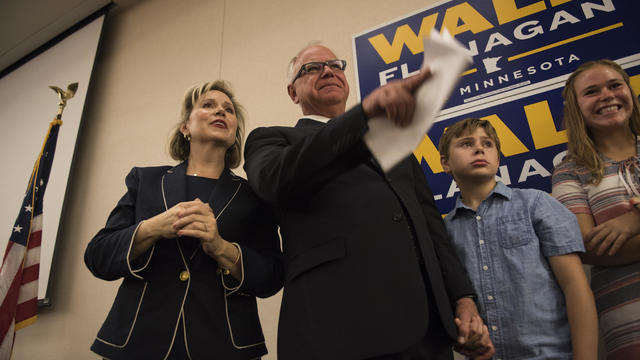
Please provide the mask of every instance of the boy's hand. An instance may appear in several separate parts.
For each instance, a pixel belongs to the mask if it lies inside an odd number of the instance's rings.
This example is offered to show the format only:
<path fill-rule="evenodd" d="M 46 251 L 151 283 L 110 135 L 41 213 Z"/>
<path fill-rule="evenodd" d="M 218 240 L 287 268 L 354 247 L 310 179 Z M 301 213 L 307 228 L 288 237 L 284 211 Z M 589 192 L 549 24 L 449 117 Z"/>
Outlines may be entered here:
<path fill-rule="evenodd" d="M 484 324 L 478 313 L 476 306 L 473 300 L 469 298 L 462 298 L 456 301 L 456 316 L 455 321 L 458 331 L 458 342 L 454 345 L 454 349 L 464 355 L 476 359 L 489 359 L 494 355 L 495 350 L 489 336 L 488 329 Z"/>

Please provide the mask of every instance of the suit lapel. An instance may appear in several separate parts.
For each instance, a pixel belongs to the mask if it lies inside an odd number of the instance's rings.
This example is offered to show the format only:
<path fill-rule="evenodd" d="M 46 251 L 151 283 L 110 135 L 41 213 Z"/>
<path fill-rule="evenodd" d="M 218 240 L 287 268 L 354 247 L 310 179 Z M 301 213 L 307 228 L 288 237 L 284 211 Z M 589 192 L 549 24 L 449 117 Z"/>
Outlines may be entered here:
<path fill-rule="evenodd" d="M 186 187 L 186 162 L 184 162 L 171 169 L 169 169 L 163 177 L 162 186 L 162 192 L 165 205 L 167 210 L 177 204 L 187 200 Z"/>
<path fill-rule="evenodd" d="M 234 180 L 231 171 L 227 168 L 225 168 L 222 173 L 217 183 L 208 200 L 208 202 L 212 209 L 219 225 L 222 216 L 225 210 L 237 193 L 241 185 L 241 182 Z"/>
<path fill-rule="evenodd" d="M 162 182 L 162 194 L 165 207 L 165 211 L 179 203 L 187 200 L 186 187 L 186 162 L 184 162 L 170 169 L 163 175 Z M 181 243 L 181 238 L 175 238 L 175 243 L 180 254 L 184 266 L 188 269 L 189 267 L 187 255 L 184 254 L 183 250 L 183 246 Z"/>
<path fill-rule="evenodd" d="M 227 207 L 233 200 L 241 185 L 241 182 L 234 180 L 230 170 L 225 167 L 212 192 L 207 202 L 212 209 L 215 217 L 219 234 L 224 234 L 224 215 Z M 194 266 L 208 256 L 199 248 L 194 257 Z"/>
<path fill-rule="evenodd" d="M 167 209 L 183 201 L 188 201 L 186 191 L 186 162 L 184 162 L 168 170 L 163 179 L 162 188 L 163 195 Z M 216 217 L 220 216 L 236 194 L 241 184 L 239 181 L 234 180 L 231 171 L 225 167 L 215 187 L 207 201 L 211 207 Z"/>
<path fill-rule="evenodd" d="M 241 182 L 234 179 L 229 169 L 225 168 L 209 198 L 207 201 L 211 207 L 217 219 L 219 231 L 222 231 L 221 215 L 224 214 L 227 207 L 238 192 L 241 186 Z M 162 187 L 162 192 L 165 203 L 166 209 L 168 209 L 179 203 L 191 199 L 187 199 L 186 178 L 186 171 L 187 163 L 184 162 L 171 169 L 163 176 Z M 199 248 L 196 254 L 196 258 L 201 258 Z"/>

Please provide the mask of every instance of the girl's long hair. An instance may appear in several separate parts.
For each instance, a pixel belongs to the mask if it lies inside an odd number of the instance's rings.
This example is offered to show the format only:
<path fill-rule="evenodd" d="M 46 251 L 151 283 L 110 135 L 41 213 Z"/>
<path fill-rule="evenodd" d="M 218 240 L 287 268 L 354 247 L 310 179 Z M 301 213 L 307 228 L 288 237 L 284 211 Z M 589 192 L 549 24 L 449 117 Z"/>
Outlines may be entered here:
<path fill-rule="evenodd" d="M 562 95 L 564 102 L 564 110 L 563 119 L 568 138 L 568 154 L 567 159 L 575 161 L 578 164 L 585 167 L 591 174 L 591 183 L 598 185 L 602 179 L 604 172 L 604 164 L 597 151 L 592 133 L 586 125 L 583 115 L 579 107 L 575 90 L 575 82 L 577 77 L 585 71 L 597 65 L 607 66 L 613 69 L 621 75 L 629 89 L 631 94 L 633 104 L 632 113 L 629 120 L 629 126 L 632 133 L 636 136 L 640 135 L 640 105 L 637 96 L 631 87 L 629 75 L 616 63 L 610 60 L 602 59 L 587 62 L 578 67 L 570 76 L 567 80 Z"/>

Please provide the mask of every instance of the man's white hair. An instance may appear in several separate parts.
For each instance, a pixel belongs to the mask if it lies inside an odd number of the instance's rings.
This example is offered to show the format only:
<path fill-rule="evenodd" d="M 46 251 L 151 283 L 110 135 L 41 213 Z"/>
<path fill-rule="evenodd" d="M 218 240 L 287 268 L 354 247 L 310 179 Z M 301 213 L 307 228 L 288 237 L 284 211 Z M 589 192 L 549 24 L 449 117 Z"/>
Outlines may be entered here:
<path fill-rule="evenodd" d="M 294 68 L 299 56 L 303 51 L 312 46 L 321 45 L 321 41 L 317 40 L 314 40 L 309 43 L 304 47 L 298 51 L 296 55 L 292 58 L 288 64 L 287 71 L 287 82 L 289 85 L 292 84 L 293 80 L 297 73 L 294 69 Z"/>

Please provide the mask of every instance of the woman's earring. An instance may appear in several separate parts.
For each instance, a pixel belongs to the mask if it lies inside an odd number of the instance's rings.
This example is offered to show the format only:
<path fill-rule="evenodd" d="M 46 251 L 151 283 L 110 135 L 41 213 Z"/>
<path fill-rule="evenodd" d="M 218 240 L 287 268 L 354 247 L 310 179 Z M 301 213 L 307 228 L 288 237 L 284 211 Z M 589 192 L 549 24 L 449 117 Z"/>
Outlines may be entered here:
<path fill-rule="evenodd" d="M 191 139 L 191 136 L 187 134 L 183 134 L 184 137 L 189 143 Z"/>

